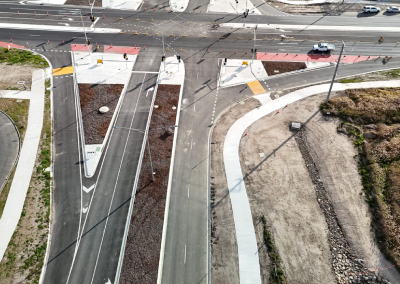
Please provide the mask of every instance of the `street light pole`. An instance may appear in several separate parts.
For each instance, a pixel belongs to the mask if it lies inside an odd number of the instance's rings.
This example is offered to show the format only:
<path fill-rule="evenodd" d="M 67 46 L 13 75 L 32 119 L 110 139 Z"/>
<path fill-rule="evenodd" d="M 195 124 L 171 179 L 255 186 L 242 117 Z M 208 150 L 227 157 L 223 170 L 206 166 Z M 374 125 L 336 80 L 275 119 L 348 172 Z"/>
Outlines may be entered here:
<path fill-rule="evenodd" d="M 82 23 L 85 36 L 86 44 L 87 42 L 88 50 L 89 54 L 91 54 L 89 46 L 87 37 L 85 27 L 83 21 L 83 19 L 81 11 L 79 11 L 81 17 L 81 21 Z"/>
<path fill-rule="evenodd" d="M 345 45 L 345 44 L 342 40 L 342 45 L 341 50 L 336 67 L 333 76 L 329 90 L 327 95 L 326 102 L 327 103 L 328 103 L 330 95 L 333 85 L 337 72 L 340 61 Z"/>

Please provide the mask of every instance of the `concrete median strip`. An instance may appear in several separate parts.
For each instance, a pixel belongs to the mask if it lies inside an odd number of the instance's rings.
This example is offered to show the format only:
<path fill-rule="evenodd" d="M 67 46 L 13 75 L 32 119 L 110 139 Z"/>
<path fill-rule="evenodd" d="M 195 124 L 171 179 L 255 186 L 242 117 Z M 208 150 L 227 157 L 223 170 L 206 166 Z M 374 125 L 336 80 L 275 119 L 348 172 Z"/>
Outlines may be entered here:
<path fill-rule="evenodd" d="M 235 122 L 229 130 L 225 139 L 223 152 L 224 164 L 231 201 L 237 239 L 240 283 L 261 283 L 258 250 L 250 207 L 242 172 L 239 155 L 239 150 L 240 142 L 246 129 L 259 119 L 286 106 L 287 105 L 307 97 L 317 94 L 327 92 L 329 88 L 329 84 L 322 84 L 295 91 L 279 98 L 268 102 L 250 112 Z M 400 80 L 382 81 L 344 84 L 337 83 L 333 85 L 332 91 L 340 91 L 348 89 L 373 88 L 386 87 L 400 87 Z"/>

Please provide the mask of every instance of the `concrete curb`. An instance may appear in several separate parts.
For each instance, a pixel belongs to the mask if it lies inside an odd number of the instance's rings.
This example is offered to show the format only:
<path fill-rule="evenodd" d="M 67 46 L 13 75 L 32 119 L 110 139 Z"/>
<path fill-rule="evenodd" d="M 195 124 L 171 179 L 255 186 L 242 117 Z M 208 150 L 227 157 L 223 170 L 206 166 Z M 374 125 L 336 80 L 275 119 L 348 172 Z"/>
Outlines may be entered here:
<path fill-rule="evenodd" d="M 168 182 L 166 201 L 163 228 L 162 237 L 160 253 L 159 264 L 158 275 L 157 280 L 157 284 L 161 284 L 162 282 L 163 264 L 164 260 L 165 246 L 168 220 L 169 210 L 170 199 L 172 183 L 173 172 L 175 155 L 176 151 L 176 143 L 178 135 L 178 127 L 176 127 L 174 133 L 174 138 L 173 143 L 171 160 L 170 167 Z M 179 125 L 180 112 L 182 100 L 182 96 L 184 87 L 184 82 L 185 76 L 184 74 L 183 79 L 181 86 L 177 111 L 176 121 L 175 125 Z M 182 60 L 181 62 L 182 66 L 185 72 L 184 64 Z M 160 69 L 161 70 L 162 63 L 161 62 Z"/>
<path fill-rule="evenodd" d="M 6 178 L 0 188 L 0 195 L 2 191 L 7 183 L 12 172 L 15 168 L 19 159 L 20 152 L 21 148 L 21 139 L 20 134 L 17 127 L 16 126 L 13 120 L 4 112 L 0 110 L 0 113 L 3 113 L 12 123 L 17 133 L 19 141 L 18 151 L 17 156 Z"/>
<path fill-rule="evenodd" d="M 54 190 L 54 183 L 53 179 L 51 179 L 50 184 L 50 201 L 49 208 L 50 206 L 49 223 L 49 230 L 46 250 L 42 270 L 39 281 L 39 284 L 43 283 L 47 267 L 47 263 L 49 256 L 49 252 L 51 244 L 52 232 L 52 208 L 53 202 L 52 198 L 53 198 L 52 190 Z M 40 54 L 49 64 L 51 73 L 50 77 L 51 83 L 50 100 L 51 118 L 50 116 L 51 122 L 51 133 L 50 152 L 51 158 L 50 156 L 51 164 L 51 171 L 53 171 L 54 153 L 53 154 L 54 149 L 53 142 L 54 144 L 53 133 L 54 112 L 53 101 L 54 103 L 53 94 L 53 79 L 52 72 L 53 68 L 51 63 L 44 55 Z M 46 93 L 46 88 L 45 91 Z"/>

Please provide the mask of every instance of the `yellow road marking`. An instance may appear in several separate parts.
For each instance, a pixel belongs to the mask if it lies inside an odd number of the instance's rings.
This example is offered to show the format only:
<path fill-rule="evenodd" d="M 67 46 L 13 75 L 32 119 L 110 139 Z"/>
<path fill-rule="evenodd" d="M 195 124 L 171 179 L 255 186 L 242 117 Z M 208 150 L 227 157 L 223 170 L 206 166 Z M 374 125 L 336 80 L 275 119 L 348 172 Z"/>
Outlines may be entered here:
<path fill-rule="evenodd" d="M 56 76 L 68 74 L 72 74 L 73 72 L 73 66 L 67 66 L 69 67 L 57 68 L 53 69 L 53 76 Z"/>
<path fill-rule="evenodd" d="M 247 83 L 249 87 L 255 96 L 256 95 L 261 94 L 266 92 L 265 89 L 264 89 L 259 81 L 255 81 Z"/>

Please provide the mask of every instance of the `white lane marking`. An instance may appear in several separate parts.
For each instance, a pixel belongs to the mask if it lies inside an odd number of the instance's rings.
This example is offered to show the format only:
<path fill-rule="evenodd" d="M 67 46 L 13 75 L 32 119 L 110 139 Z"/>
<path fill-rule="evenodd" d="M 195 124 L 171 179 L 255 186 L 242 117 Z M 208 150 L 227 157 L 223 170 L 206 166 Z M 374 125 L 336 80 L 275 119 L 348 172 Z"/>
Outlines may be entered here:
<path fill-rule="evenodd" d="M 194 106 L 194 112 L 196 110 L 195 107 L 195 103 Z"/>
<path fill-rule="evenodd" d="M 42 36 L 40 35 L 29 35 L 32 36 Z"/>
<path fill-rule="evenodd" d="M 191 148 L 192 150 L 193 139 L 192 137 L 191 142 Z"/>
<path fill-rule="evenodd" d="M 186 264 L 186 246 L 185 244 L 185 249 L 184 260 L 184 264 Z"/>
<path fill-rule="evenodd" d="M 199 76 L 199 71 L 197 74 L 197 81 Z"/>
<path fill-rule="evenodd" d="M 112 283 L 108 277 L 108 281 L 104 284 L 112 284 Z"/>
<path fill-rule="evenodd" d="M 9 225 L 10 219 L 8 219 L 7 226 Z"/>
<path fill-rule="evenodd" d="M 190 185 L 189 183 L 188 190 L 188 197 L 189 199 L 189 195 Z"/>
<path fill-rule="evenodd" d="M 93 185 L 88 188 L 87 188 L 84 186 L 82 186 L 83 192 L 84 190 L 87 194 L 88 193 L 94 188 L 96 183 L 93 184 Z"/>
<path fill-rule="evenodd" d="M 92 284 L 93 282 L 97 266 L 101 250 L 104 237 L 107 227 L 114 197 L 120 174 L 120 173 L 124 159 L 124 157 L 128 143 L 131 131 L 132 130 L 129 130 L 125 145 L 117 175 L 113 192 L 112 197 L 109 208 L 105 225 L 98 253 L 96 260 L 95 266 L 93 272 L 91 283 Z M 144 82 L 146 75 L 146 73 L 143 79 L 139 93 L 139 94 L 133 115 L 131 121 L 129 128 L 132 128 L 133 123 L 138 104 L 140 96 L 141 95 Z"/>
<path fill-rule="evenodd" d="M 84 207 L 83 206 L 82 211 L 84 214 L 87 213 L 88 209 L 88 207 Z"/>

